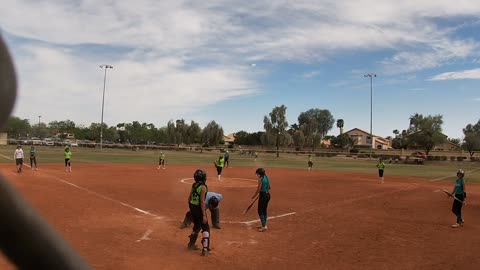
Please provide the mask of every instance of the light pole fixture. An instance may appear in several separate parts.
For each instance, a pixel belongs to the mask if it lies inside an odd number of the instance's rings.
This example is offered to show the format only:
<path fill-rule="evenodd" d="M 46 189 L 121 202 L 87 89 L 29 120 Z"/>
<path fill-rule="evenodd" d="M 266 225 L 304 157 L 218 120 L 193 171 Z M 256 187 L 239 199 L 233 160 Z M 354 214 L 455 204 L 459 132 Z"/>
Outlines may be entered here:
<path fill-rule="evenodd" d="M 39 120 L 38 124 L 40 127 L 41 119 L 40 121 L 41 117 L 42 116 L 38 116 Z"/>
<path fill-rule="evenodd" d="M 101 118 L 100 137 L 100 150 L 104 149 L 103 148 L 103 125 L 104 107 L 105 93 L 106 83 L 106 79 L 107 69 L 113 69 L 113 66 L 104 64 L 99 66 L 101 67 L 100 68 L 104 69 L 104 79 L 103 90 L 102 101 Z"/>
<path fill-rule="evenodd" d="M 373 135 L 372 129 L 373 115 L 373 77 L 376 77 L 377 75 L 373 73 L 367 73 L 369 74 L 365 74 L 364 77 L 369 77 L 370 79 L 370 144 L 371 142 L 370 160 L 372 157 L 372 150 L 374 146 Z"/>

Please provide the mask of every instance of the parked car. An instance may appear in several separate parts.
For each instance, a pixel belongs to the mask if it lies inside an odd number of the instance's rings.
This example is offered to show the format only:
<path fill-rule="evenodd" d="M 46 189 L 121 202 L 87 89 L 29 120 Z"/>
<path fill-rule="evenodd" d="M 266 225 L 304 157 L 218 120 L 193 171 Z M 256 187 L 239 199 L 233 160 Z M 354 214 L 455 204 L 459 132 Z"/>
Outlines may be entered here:
<path fill-rule="evenodd" d="M 48 146 L 54 146 L 55 144 L 54 140 L 50 138 L 45 138 L 43 141 L 43 145 Z"/>
<path fill-rule="evenodd" d="M 36 137 L 32 137 L 31 140 L 32 140 L 32 144 L 35 145 L 42 145 L 42 140 L 40 138 Z"/>
<path fill-rule="evenodd" d="M 17 139 L 17 143 L 20 144 L 25 145 L 29 145 L 33 142 L 31 140 L 26 137 L 20 137 Z"/>

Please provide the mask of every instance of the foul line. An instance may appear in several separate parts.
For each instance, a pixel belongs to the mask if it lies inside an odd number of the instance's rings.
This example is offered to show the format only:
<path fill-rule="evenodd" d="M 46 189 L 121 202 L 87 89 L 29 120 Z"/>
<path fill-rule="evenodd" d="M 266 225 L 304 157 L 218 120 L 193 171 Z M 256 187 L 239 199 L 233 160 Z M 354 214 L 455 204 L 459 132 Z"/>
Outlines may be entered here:
<path fill-rule="evenodd" d="M 439 178 L 429 180 L 430 182 L 437 181 L 449 178 L 453 177 L 452 178 L 456 176 L 457 175 L 450 175 L 448 176 L 447 176 Z M 476 168 L 478 169 L 469 170 L 471 171 L 466 171 L 466 173 L 474 172 L 475 171 L 480 170 L 480 168 Z"/>
<path fill-rule="evenodd" d="M 164 219 L 164 217 L 160 216 L 154 214 L 131 205 L 115 199 L 106 196 L 94 191 L 88 189 L 77 185 L 52 175 L 50 175 L 51 178 L 63 183 L 71 186 L 86 192 L 94 195 L 100 198 L 116 203 L 129 208 L 146 215 L 153 217 L 157 219 Z M 0 157 L 1 156 L 10 160 L 14 160 L 13 159 L 6 156 L 0 153 Z M 24 164 L 29 167 L 31 167 L 27 164 Z M 45 170 L 41 172 L 45 173 Z"/>
<path fill-rule="evenodd" d="M 244 222 L 238 221 L 221 221 L 221 223 L 236 224 L 243 224 L 250 225 L 254 223 L 260 222 L 260 219 L 254 219 L 256 220 L 246 221 L 242 221 Z M 284 214 L 268 217 L 267 220 L 279 218 L 288 216 L 297 214 L 295 213 L 297 212 L 292 212 Z"/>

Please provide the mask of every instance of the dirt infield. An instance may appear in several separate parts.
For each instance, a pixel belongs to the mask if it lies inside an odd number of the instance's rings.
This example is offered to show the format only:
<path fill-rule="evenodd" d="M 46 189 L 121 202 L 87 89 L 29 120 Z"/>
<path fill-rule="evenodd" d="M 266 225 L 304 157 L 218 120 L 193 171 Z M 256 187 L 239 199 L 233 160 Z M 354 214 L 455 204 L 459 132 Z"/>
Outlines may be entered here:
<path fill-rule="evenodd" d="M 155 165 L 95 164 L 73 164 L 73 173 L 64 173 L 62 164 L 43 164 L 38 171 L 25 170 L 18 175 L 13 164 L 0 164 L 0 171 L 95 269 L 207 269 L 434 269 L 478 269 L 480 244 L 480 185 L 468 184 L 468 204 L 464 209 L 465 226 L 455 229 L 450 227 L 456 220 L 450 211 L 451 202 L 440 189 L 452 190 L 453 181 L 412 178 L 390 177 L 387 172 L 385 185 L 378 184 L 375 175 L 267 168 L 272 185 L 272 198 L 269 208 L 268 232 L 256 232 L 257 221 L 256 206 L 246 215 L 242 215 L 255 190 L 255 168 L 239 167 L 224 169 L 224 182 L 216 182 L 216 170 L 206 166 L 209 190 L 222 193 L 225 199 L 220 203 L 222 230 L 212 230 L 212 255 L 207 258 L 186 249 L 190 229 L 182 230 L 178 228 L 188 207 L 186 202 L 193 172 L 198 166 L 167 166 L 166 170 L 157 170 Z M 0 261 L 0 269 L 9 269 L 5 261 Z"/>

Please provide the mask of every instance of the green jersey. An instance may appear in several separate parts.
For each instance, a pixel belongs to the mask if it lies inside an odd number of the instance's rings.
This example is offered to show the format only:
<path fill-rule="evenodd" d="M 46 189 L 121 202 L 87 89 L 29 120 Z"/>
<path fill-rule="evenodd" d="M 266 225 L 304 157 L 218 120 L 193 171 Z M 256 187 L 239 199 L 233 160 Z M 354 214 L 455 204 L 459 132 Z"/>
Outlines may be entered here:
<path fill-rule="evenodd" d="M 36 154 L 34 149 L 30 150 L 30 156 L 31 158 L 35 157 L 35 153 Z"/>
<path fill-rule="evenodd" d="M 380 162 L 377 164 L 377 168 L 380 170 L 384 170 L 385 166 L 385 164 L 382 160 L 382 162 Z"/>
<path fill-rule="evenodd" d="M 165 154 L 161 153 L 163 154 L 160 154 L 160 160 L 164 160 L 165 158 Z"/>
<path fill-rule="evenodd" d="M 224 159 L 222 158 L 220 158 L 216 160 L 215 163 L 217 167 L 222 167 L 223 169 L 224 165 Z"/>
<path fill-rule="evenodd" d="M 65 153 L 65 159 L 71 159 L 72 155 L 72 152 L 70 151 L 65 151 L 64 155 Z"/>
<path fill-rule="evenodd" d="M 197 182 L 192 185 L 190 201 L 190 204 L 195 205 L 200 205 L 200 197 L 202 186 L 205 186 L 206 188 L 205 196 L 208 191 L 208 187 L 202 183 L 198 182 Z"/>

